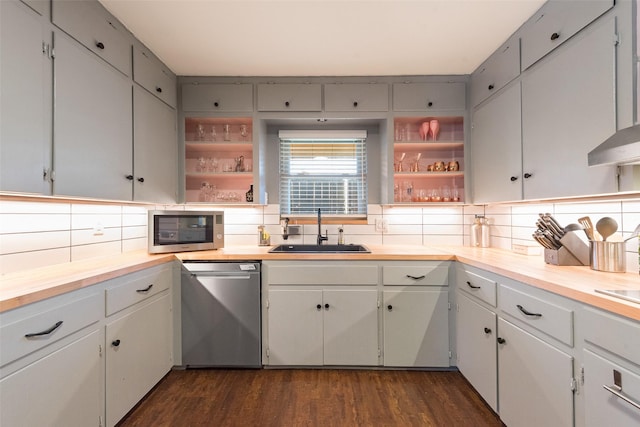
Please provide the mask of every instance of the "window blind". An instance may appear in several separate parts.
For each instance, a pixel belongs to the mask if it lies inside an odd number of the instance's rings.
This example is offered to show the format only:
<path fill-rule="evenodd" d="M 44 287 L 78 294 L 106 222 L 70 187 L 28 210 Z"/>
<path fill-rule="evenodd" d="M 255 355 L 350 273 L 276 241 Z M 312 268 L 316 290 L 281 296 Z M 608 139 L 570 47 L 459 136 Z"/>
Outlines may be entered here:
<path fill-rule="evenodd" d="M 280 131 L 280 209 L 282 215 L 295 216 L 304 216 L 315 215 L 319 208 L 324 215 L 358 217 L 367 216 L 367 196 L 366 131 L 343 132 L 337 131 Z"/>

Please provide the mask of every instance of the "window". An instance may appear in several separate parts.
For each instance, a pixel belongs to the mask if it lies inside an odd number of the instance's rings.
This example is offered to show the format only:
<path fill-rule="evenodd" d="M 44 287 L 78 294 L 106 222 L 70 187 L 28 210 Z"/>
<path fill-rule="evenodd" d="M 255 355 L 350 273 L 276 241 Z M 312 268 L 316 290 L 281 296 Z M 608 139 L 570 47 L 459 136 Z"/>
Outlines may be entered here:
<path fill-rule="evenodd" d="M 367 209 L 367 198 L 366 131 L 280 131 L 280 207 L 281 215 L 294 216 L 308 216 L 316 214 L 319 208 L 323 214 L 334 216 L 366 217 Z"/>

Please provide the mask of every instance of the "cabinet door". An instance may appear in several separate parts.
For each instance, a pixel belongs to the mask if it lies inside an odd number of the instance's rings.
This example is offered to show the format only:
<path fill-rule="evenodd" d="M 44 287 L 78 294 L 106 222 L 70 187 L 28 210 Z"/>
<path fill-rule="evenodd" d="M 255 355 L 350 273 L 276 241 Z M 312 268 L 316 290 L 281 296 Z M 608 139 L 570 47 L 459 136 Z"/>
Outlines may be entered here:
<path fill-rule="evenodd" d="M 604 426 L 637 426 L 640 422 L 640 410 L 629 402 L 607 390 L 603 386 L 607 386 L 633 402 L 640 405 L 640 375 L 623 368 L 604 358 L 586 349 L 584 355 L 584 371 L 585 421 L 586 425 L 595 427 Z M 614 374 L 616 370 L 619 374 L 621 390 L 618 390 L 614 381 Z"/>
<path fill-rule="evenodd" d="M 370 366 L 378 364 L 378 303 L 377 290 L 332 290 L 324 289 L 323 294 L 324 326 L 324 365 L 341 365 Z"/>
<path fill-rule="evenodd" d="M 393 85 L 393 107 L 395 111 L 429 111 L 464 110 L 466 106 L 465 103 L 465 83 L 398 83 Z"/>
<path fill-rule="evenodd" d="M 56 54 L 54 64 L 55 98 L 54 109 L 54 193 L 59 195 L 78 196 L 122 200 L 132 200 L 132 182 L 126 178 L 132 175 L 132 90 L 130 80 L 63 34 L 55 32 Z"/>
<path fill-rule="evenodd" d="M 475 106 L 496 92 L 520 74 L 520 40 L 518 36 L 514 35 L 491 55 L 471 76 L 470 86 L 471 100 L 472 106 Z"/>
<path fill-rule="evenodd" d="M 219 84 L 185 83 L 182 87 L 182 110 L 190 112 L 211 112 L 215 111 L 226 112 L 253 112 L 253 84 Z"/>
<path fill-rule="evenodd" d="M 35 193 L 48 193 L 50 185 L 43 180 L 43 171 L 49 168 L 51 136 L 50 129 L 51 99 L 47 92 L 51 89 L 50 62 L 43 52 L 43 45 L 51 43 L 51 32 L 45 30 L 40 17 L 23 4 L 16 1 L 0 1 L 0 93 L 0 112 L 0 190 Z"/>
<path fill-rule="evenodd" d="M 471 150 L 473 197 L 474 203 L 483 203 L 501 201 L 513 201 L 522 199 L 522 162 L 521 109 L 521 101 L 520 84 L 516 83 L 481 106 L 473 115 Z"/>
<path fill-rule="evenodd" d="M 175 76 L 148 50 L 142 47 L 136 46 L 133 51 L 134 80 L 151 93 L 175 109 L 177 103 L 176 94 L 177 89 Z"/>
<path fill-rule="evenodd" d="M 136 201 L 144 201 L 158 203 L 175 203 L 177 198 L 177 182 L 178 178 L 177 165 L 178 160 L 176 112 L 171 108 L 144 90 L 136 86 L 134 92 L 134 191 L 133 196 Z"/>
<path fill-rule="evenodd" d="M 457 321 L 456 337 L 457 341 L 457 366 L 460 371 L 493 410 L 497 412 L 497 379 L 496 314 L 481 306 L 462 294 L 458 292 Z"/>
<path fill-rule="evenodd" d="M 498 319 L 498 337 L 505 341 L 498 345 L 498 369 L 499 411 L 501 420 L 507 425 L 528 426 L 572 426 L 574 419 L 572 383 L 573 377 L 573 358 L 503 319 Z"/>
<path fill-rule="evenodd" d="M 323 321 L 322 290 L 269 290 L 268 319 L 268 341 L 269 365 L 323 365 Z"/>
<path fill-rule="evenodd" d="M 257 90 L 257 107 L 259 111 L 322 111 L 322 86 L 319 84 L 259 84 Z"/>
<path fill-rule="evenodd" d="M 100 354 L 102 334 L 97 330 L 46 356 L 32 364 L 0 380 L 0 426 L 96 426 L 100 424 L 102 409 L 102 360 Z"/>
<path fill-rule="evenodd" d="M 397 290 L 393 289 L 383 291 L 384 354 L 384 366 L 423 367 L 449 367 L 448 301 L 448 293 L 447 289 L 427 290 Z"/>
<path fill-rule="evenodd" d="M 389 92 L 387 84 L 325 84 L 324 88 L 325 98 L 325 111 L 347 112 L 348 111 L 387 111 L 389 106 Z"/>
<path fill-rule="evenodd" d="M 607 19 L 596 27 L 589 28 L 534 69 L 522 80 L 523 171 L 524 175 L 524 199 L 530 199 L 616 192 L 615 166 L 587 167 L 587 153 L 616 131 L 615 68 L 615 20 Z"/>
<path fill-rule="evenodd" d="M 170 294 L 166 294 L 153 302 L 146 304 L 135 311 L 106 324 L 106 421 L 108 426 L 114 426 L 173 366 L 172 347 L 173 349 L 171 321 Z"/>

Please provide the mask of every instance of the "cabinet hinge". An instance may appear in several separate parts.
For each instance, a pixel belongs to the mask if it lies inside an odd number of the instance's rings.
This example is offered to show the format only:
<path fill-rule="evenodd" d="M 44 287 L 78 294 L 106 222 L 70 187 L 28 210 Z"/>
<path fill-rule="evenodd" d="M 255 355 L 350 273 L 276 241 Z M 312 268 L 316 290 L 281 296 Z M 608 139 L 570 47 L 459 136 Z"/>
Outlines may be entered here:
<path fill-rule="evenodd" d="M 451 303 L 452 302 L 448 301 L 448 310 L 451 310 Z"/>
<path fill-rule="evenodd" d="M 620 37 L 618 33 L 614 33 L 613 38 L 613 44 L 614 46 L 618 46 L 620 42 Z"/>
<path fill-rule="evenodd" d="M 576 392 L 577 390 L 577 382 L 575 378 L 572 378 L 570 384 L 570 388 L 572 392 Z"/>
<path fill-rule="evenodd" d="M 379 347 L 377 351 L 378 357 L 379 359 L 381 356 L 381 350 Z"/>
<path fill-rule="evenodd" d="M 585 377 L 584 371 L 584 367 L 581 367 L 580 374 L 580 383 L 582 386 L 584 385 Z"/>
<path fill-rule="evenodd" d="M 451 359 L 453 356 L 452 351 L 449 351 L 448 354 L 449 359 Z"/>
<path fill-rule="evenodd" d="M 49 59 L 53 59 L 53 49 L 50 44 L 44 41 L 42 43 L 42 53 Z"/>
<path fill-rule="evenodd" d="M 98 427 L 102 427 L 103 425 L 102 421 L 102 417 L 100 415 L 98 418 Z"/>
<path fill-rule="evenodd" d="M 377 301 L 377 308 L 379 309 L 381 307 L 381 303 L 379 298 Z"/>
<path fill-rule="evenodd" d="M 102 345 L 97 346 L 99 347 L 99 356 L 102 357 Z"/>
<path fill-rule="evenodd" d="M 270 356 L 270 352 L 269 348 L 266 348 L 265 350 L 265 354 L 268 359 Z"/>
<path fill-rule="evenodd" d="M 269 306 L 269 302 L 268 298 L 265 302 L 265 306 L 268 310 Z"/>

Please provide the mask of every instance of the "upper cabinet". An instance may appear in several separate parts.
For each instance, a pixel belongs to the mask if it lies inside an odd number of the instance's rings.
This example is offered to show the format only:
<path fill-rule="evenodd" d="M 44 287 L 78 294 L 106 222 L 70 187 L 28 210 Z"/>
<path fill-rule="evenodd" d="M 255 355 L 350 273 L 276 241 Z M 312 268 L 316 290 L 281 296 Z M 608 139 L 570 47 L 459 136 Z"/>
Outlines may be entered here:
<path fill-rule="evenodd" d="M 125 29 L 105 11 L 99 8 L 99 2 L 60 0 L 54 0 L 52 4 L 52 21 L 58 27 L 127 76 L 131 75 L 131 41 Z"/>
<path fill-rule="evenodd" d="M 389 85 L 380 83 L 346 84 L 324 84 L 325 106 L 325 111 L 340 112 L 386 112 L 389 108 Z"/>
<path fill-rule="evenodd" d="M 317 112 L 322 110 L 322 85 L 318 83 L 304 83 L 300 84 L 288 83 L 267 83 L 267 84 L 257 84 L 257 111 L 270 112 L 297 111 Z"/>
<path fill-rule="evenodd" d="M 48 194 L 50 190 L 50 183 L 44 179 L 50 169 L 51 131 L 51 61 L 48 54 L 51 43 L 51 31 L 46 29 L 42 18 L 24 4 L 16 1 L 0 1 L 0 112 L 0 190 Z"/>
<path fill-rule="evenodd" d="M 523 26 L 521 32 L 522 62 L 520 68 L 524 71 L 541 58 L 567 40 L 583 28 L 614 6 L 614 0 L 594 0 L 579 2 L 556 0 L 551 0 L 544 4 Z"/>
<path fill-rule="evenodd" d="M 497 92 L 520 74 L 520 40 L 518 35 L 514 35 L 508 40 L 482 64 L 478 68 L 471 76 L 471 105 L 476 106 L 481 102 L 493 94 Z"/>
<path fill-rule="evenodd" d="M 136 45 L 133 49 L 133 76 L 135 81 L 155 96 L 173 108 L 176 108 L 177 101 L 176 96 L 177 85 L 175 75 L 167 68 L 147 49 L 141 46 Z"/>
<path fill-rule="evenodd" d="M 396 111 L 420 111 L 424 112 L 433 111 L 465 110 L 466 106 L 465 87 L 465 83 L 461 82 L 453 83 L 397 83 L 393 84 L 393 109 Z"/>
<path fill-rule="evenodd" d="M 182 84 L 182 110 L 190 112 L 217 112 L 230 113 L 237 112 L 248 113 L 253 111 L 253 85 L 249 83 L 227 84 L 215 84 L 194 82 Z"/>

